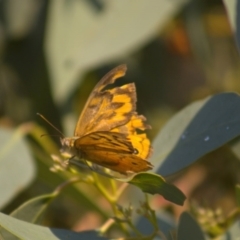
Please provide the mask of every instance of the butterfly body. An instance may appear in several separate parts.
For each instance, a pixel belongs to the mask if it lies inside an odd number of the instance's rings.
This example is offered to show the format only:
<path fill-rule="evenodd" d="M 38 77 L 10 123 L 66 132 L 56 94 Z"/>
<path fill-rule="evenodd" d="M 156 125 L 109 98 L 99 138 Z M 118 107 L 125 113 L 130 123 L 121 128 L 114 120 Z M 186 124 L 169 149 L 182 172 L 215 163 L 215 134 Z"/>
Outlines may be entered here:
<path fill-rule="evenodd" d="M 151 153 L 151 149 L 150 142 L 145 133 L 138 134 L 137 129 L 144 131 L 151 126 L 144 124 L 145 117 L 137 114 L 136 109 L 136 92 L 134 83 L 132 83 L 106 90 L 102 90 L 109 84 L 114 83 L 117 78 L 125 75 L 126 69 L 126 65 L 120 65 L 103 77 L 95 87 L 89 97 L 75 128 L 74 137 L 63 138 L 61 141 L 63 147 L 63 151 L 69 153 L 72 157 L 76 157 L 87 160 L 93 163 L 110 169 L 117 172 L 125 174 L 131 172 L 135 173 L 151 169 L 152 165 L 147 160 Z"/>

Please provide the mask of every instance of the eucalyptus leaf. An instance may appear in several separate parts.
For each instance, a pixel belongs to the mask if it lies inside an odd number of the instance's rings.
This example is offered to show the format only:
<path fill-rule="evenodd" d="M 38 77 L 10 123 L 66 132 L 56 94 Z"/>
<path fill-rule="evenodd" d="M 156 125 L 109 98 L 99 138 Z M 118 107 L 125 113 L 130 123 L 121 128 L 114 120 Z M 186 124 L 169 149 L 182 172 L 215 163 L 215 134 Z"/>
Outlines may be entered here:
<path fill-rule="evenodd" d="M 163 128 L 155 140 L 153 146 L 155 150 L 151 161 L 155 167 L 155 172 L 164 176 L 169 175 L 181 170 L 186 167 L 195 162 L 201 157 L 225 144 L 236 137 L 240 135 L 240 98 L 238 94 L 234 93 L 222 93 L 193 103 L 188 106 L 175 115 Z"/>
<path fill-rule="evenodd" d="M 0 207 L 2 207 L 6 204 L 20 192 L 28 186 L 32 181 L 35 176 L 35 166 L 34 161 L 31 155 L 25 139 L 23 138 L 25 129 L 23 128 L 27 128 L 30 126 L 25 125 L 15 130 L 3 129 L 2 127 L 0 130 L 0 184 Z"/>
<path fill-rule="evenodd" d="M 132 1 L 124 0 L 108 0 L 102 1 L 101 8 L 97 11 L 89 1 L 62 1 L 54 0 L 49 3 L 48 15 L 46 27 L 45 49 L 53 88 L 53 92 L 55 99 L 59 102 L 63 102 L 79 82 L 83 75 L 91 68 L 107 63 L 107 62 L 122 59 L 125 55 L 135 51 L 158 34 L 159 31 L 165 24 L 189 0 L 168 1 L 170 0 L 153 0 L 149 1 L 143 0 Z"/>
<path fill-rule="evenodd" d="M 206 238 L 200 227 L 196 221 L 189 213 L 185 212 L 181 214 L 178 227 L 177 234 L 177 240 L 182 240 L 191 239 L 198 240 L 202 240 L 206 239 Z"/>
<path fill-rule="evenodd" d="M 176 223 L 171 214 L 165 211 L 163 211 L 159 210 L 161 211 L 156 211 L 157 223 L 158 227 L 161 231 L 166 237 L 166 239 L 170 239 L 172 240 L 171 236 L 171 232 L 173 232 L 176 228 Z M 141 216 L 137 221 L 136 224 L 137 230 L 138 228 L 140 232 L 145 235 L 149 235 L 153 233 L 154 229 L 154 227 L 145 217 Z"/>
<path fill-rule="evenodd" d="M 224 3 L 227 11 L 227 13 L 229 20 L 231 26 L 234 33 L 235 33 L 237 45 L 238 45 L 238 49 L 240 46 L 240 2 L 237 0 L 223 0 Z"/>
<path fill-rule="evenodd" d="M 77 240 L 82 239 L 80 240 L 97 239 L 95 240 L 102 239 L 102 240 L 107 239 L 98 235 L 97 231 L 74 232 L 72 231 L 62 229 L 50 228 L 45 227 L 29 223 L 19 220 L 7 215 L 0 213 L 0 226 L 11 233 L 14 237 L 15 236 L 20 239 L 27 240 L 41 240 L 45 239 L 50 240 L 55 240 L 59 239 L 64 240 Z M 3 234 L 2 235 L 3 239 L 6 239 Z"/>
<path fill-rule="evenodd" d="M 139 173 L 134 176 L 128 183 L 132 184 L 138 187 L 144 192 L 152 194 L 158 194 L 162 195 L 165 199 L 182 206 L 186 198 L 184 194 L 176 187 L 173 185 L 168 183 L 160 176 L 156 174 L 148 173 Z"/>
<path fill-rule="evenodd" d="M 17 2 L 13 0 L 7 0 L 3 6 L 5 8 L 3 9 L 5 18 L 5 25 L 8 37 L 19 39 L 26 36 L 35 24 L 41 7 L 41 3 L 37 1 L 33 0 L 24 0 Z"/>
<path fill-rule="evenodd" d="M 17 219 L 33 223 L 40 223 L 40 222 L 45 211 L 51 200 L 57 196 L 57 192 L 55 192 L 51 194 L 47 194 L 31 199 L 24 203 L 12 212 L 10 215 L 11 216 Z M 13 240 L 18 239 L 18 238 L 9 232 L 2 228 L 0 231 L 2 235 L 3 235 L 5 239 Z"/>
<path fill-rule="evenodd" d="M 55 191 L 54 193 L 42 195 L 29 200 L 21 205 L 10 214 L 11 216 L 20 220 L 22 220 L 33 223 L 40 223 L 40 222 L 42 215 L 45 211 L 51 201 L 52 200 L 58 195 Z"/>
<path fill-rule="evenodd" d="M 141 172 L 143 173 L 133 174 L 135 175 L 130 174 L 129 176 L 115 172 L 110 170 L 109 172 L 104 171 L 105 167 L 98 166 L 93 165 L 91 171 L 97 172 L 99 174 L 122 182 L 126 182 L 136 186 L 142 190 L 144 192 L 152 194 L 158 194 L 162 195 L 165 199 L 170 201 L 179 205 L 183 205 L 183 203 L 186 197 L 185 196 L 178 188 L 173 185 L 168 183 L 159 175 L 153 173 Z M 79 161 L 75 161 L 71 160 L 71 164 L 78 167 L 83 167 L 81 168 L 90 167 L 85 164 L 85 165 Z"/>
<path fill-rule="evenodd" d="M 239 220 L 235 222 L 222 236 L 217 239 L 221 240 L 235 240 L 239 238 L 240 234 L 240 222 Z"/>

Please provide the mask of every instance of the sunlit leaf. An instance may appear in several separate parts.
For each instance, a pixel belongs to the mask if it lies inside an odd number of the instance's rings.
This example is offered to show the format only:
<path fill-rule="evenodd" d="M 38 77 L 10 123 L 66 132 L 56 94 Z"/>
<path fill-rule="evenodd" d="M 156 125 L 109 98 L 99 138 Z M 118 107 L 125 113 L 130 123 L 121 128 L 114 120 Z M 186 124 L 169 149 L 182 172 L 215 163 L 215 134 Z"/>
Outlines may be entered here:
<path fill-rule="evenodd" d="M 29 125 L 23 125 L 23 126 L 14 131 L 1 128 L 0 131 L 0 140 L 1 144 L 0 149 L 0 202 L 0 207 L 4 206 L 7 203 L 20 192 L 30 184 L 33 179 L 35 175 L 35 167 L 34 162 L 30 153 L 27 145 L 23 137 L 25 130 L 31 126 Z"/>
<path fill-rule="evenodd" d="M 196 161 L 201 157 L 225 144 L 234 138 L 240 135 L 240 98 L 238 94 L 232 93 L 222 93 L 191 104 L 175 115 L 162 129 L 154 142 L 154 153 L 151 162 L 154 164 L 156 172 L 164 176 L 172 174 L 183 169 Z"/>
<path fill-rule="evenodd" d="M 19 220 L 9 216 L 2 213 L 0 213 L 0 226 L 7 230 L 8 231 L 13 235 L 21 239 L 27 240 L 28 239 L 41 240 L 45 239 L 50 240 L 55 240 L 59 239 L 64 240 L 77 240 L 82 239 L 80 240 L 97 239 L 105 239 L 107 238 L 100 237 L 96 231 L 75 232 L 67 230 L 53 228 L 49 228 L 29 223 Z M 3 239 L 5 239 L 3 233 L 2 235 Z"/>
<path fill-rule="evenodd" d="M 168 183 L 160 176 L 156 174 L 148 173 L 139 173 L 134 176 L 128 183 L 132 184 L 138 187 L 144 192 L 152 194 L 158 194 L 162 195 L 165 199 L 179 205 L 183 205 L 184 201 L 186 198 L 184 194 L 176 187 L 173 185 Z"/>

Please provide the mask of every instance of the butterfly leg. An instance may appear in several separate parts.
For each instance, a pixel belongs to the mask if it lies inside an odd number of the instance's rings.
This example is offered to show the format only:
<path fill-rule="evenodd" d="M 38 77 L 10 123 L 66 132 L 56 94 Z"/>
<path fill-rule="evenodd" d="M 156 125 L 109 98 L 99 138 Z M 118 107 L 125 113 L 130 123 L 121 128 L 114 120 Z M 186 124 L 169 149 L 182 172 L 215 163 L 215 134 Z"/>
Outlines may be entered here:
<path fill-rule="evenodd" d="M 88 166 L 91 171 L 94 171 L 94 169 L 92 165 L 90 165 L 88 161 L 84 159 L 83 160 L 87 166 Z"/>

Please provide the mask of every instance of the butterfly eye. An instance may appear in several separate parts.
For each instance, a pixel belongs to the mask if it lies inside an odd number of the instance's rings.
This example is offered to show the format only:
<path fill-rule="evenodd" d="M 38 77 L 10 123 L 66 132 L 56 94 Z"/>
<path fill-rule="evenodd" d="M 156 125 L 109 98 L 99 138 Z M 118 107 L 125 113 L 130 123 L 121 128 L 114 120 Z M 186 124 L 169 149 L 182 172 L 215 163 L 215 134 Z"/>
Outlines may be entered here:
<path fill-rule="evenodd" d="M 134 148 L 134 152 L 133 153 L 137 155 L 139 152 L 136 148 Z"/>

